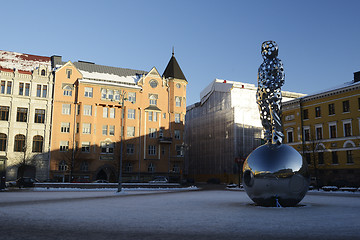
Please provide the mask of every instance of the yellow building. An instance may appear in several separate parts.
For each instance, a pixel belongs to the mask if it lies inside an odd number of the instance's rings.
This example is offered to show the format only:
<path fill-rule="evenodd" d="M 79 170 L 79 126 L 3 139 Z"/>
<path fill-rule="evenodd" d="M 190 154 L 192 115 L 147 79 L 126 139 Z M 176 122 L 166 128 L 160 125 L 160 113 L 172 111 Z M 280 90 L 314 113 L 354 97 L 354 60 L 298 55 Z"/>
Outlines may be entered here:
<path fill-rule="evenodd" d="M 310 95 L 283 103 L 283 115 L 282 119 L 284 127 L 285 143 L 292 146 L 302 154 L 309 164 L 310 171 L 312 175 L 312 184 L 325 185 L 350 186 L 360 186 L 360 96 L 360 71 L 354 74 L 354 81 L 332 89 L 315 94 Z"/>
<path fill-rule="evenodd" d="M 60 56 L 52 56 L 52 64 L 55 69 L 55 79 L 52 128 L 50 173 L 52 177 L 61 181 L 73 181 L 86 182 L 101 179 L 112 181 L 117 181 L 121 157 L 123 177 L 124 181 L 147 181 L 158 175 L 165 175 L 172 181 L 180 181 L 183 165 L 183 142 L 184 122 L 186 110 L 186 89 L 187 81 L 173 54 L 162 76 L 154 66 L 149 72 L 129 69 L 98 65 L 93 63 L 80 61 L 63 63 Z M 122 147 L 122 155 L 119 154 Z"/>

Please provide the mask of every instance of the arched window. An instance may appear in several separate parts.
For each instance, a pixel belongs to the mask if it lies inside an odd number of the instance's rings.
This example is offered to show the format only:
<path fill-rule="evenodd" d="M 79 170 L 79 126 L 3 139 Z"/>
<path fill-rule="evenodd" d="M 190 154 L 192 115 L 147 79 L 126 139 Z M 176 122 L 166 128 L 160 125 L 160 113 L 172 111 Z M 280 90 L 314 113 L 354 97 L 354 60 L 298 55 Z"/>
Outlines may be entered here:
<path fill-rule="evenodd" d="M 7 139 L 7 135 L 2 133 L 0 133 L 0 151 L 5 151 L 6 149 Z"/>
<path fill-rule="evenodd" d="M 14 149 L 15 152 L 24 152 L 25 150 L 25 136 L 21 134 L 19 134 L 15 136 L 15 140 Z"/>
<path fill-rule="evenodd" d="M 68 166 L 66 162 L 63 160 L 59 163 L 58 168 L 58 170 L 61 171 L 67 171 L 68 170 Z"/>
<path fill-rule="evenodd" d="M 148 172 L 152 173 L 155 172 L 155 165 L 153 163 L 149 163 L 148 168 Z"/>
<path fill-rule="evenodd" d="M 33 137 L 33 145 L 32 152 L 42 152 L 43 144 L 43 137 L 39 135 L 37 135 Z"/>
<path fill-rule="evenodd" d="M 41 76 L 45 76 L 46 74 L 45 70 L 43 68 L 41 71 Z"/>
<path fill-rule="evenodd" d="M 63 93 L 64 96 L 72 96 L 72 89 L 69 85 L 65 85 L 67 86 L 63 87 L 64 92 Z"/>

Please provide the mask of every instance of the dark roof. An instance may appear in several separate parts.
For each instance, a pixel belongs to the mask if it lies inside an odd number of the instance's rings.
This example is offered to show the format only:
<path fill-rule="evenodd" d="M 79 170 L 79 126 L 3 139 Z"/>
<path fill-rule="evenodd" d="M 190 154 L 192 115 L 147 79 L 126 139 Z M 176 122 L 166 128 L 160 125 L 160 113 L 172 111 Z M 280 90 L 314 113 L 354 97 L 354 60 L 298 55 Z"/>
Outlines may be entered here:
<path fill-rule="evenodd" d="M 161 113 L 161 108 L 160 110 L 157 106 L 151 105 L 149 106 L 143 110 L 154 111 L 160 111 Z"/>
<path fill-rule="evenodd" d="M 88 72 L 92 72 L 105 73 L 112 74 L 120 76 L 133 76 L 139 74 L 147 74 L 147 71 L 130 69 L 124 68 L 115 67 L 100 65 L 89 62 L 81 61 L 77 61 L 79 62 L 73 62 L 74 65 L 80 70 Z M 54 66 L 59 65 L 63 65 L 67 62 L 62 62 L 61 57 L 59 56 L 53 56 L 52 58 Z"/>
<path fill-rule="evenodd" d="M 163 77 L 167 78 L 171 77 L 170 78 L 182 79 L 186 81 L 187 81 L 178 63 L 173 54 L 163 74 Z"/>

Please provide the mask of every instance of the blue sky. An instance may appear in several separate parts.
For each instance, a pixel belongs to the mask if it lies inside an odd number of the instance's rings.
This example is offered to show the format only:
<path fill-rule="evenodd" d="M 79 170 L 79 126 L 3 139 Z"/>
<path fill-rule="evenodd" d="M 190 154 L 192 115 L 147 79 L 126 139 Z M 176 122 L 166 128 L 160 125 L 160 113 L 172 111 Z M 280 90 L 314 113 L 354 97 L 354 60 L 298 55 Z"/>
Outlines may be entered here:
<path fill-rule="evenodd" d="M 283 62 L 286 76 L 283 90 L 299 92 L 308 94 L 353 80 L 353 72 L 360 71 L 360 1 L 354 0 L 309 0 L 295 1 L 278 0 L 270 1 L 220 0 L 216 1 L 206 0 L 150 0 L 56 1 L 13 1 L 3 1 L 1 13 L 2 22 L 1 43 L 0 49 L 5 50 L 45 56 L 58 55 L 63 56 L 63 60 L 83 60 L 105 65 L 143 70 L 149 71 L 154 65 L 162 74 L 171 56 L 172 47 L 175 46 L 175 55 L 188 81 L 187 104 L 192 104 L 200 100 L 200 91 L 216 78 L 257 84 L 257 70 L 262 61 L 260 51 L 261 43 L 266 40 L 275 40 L 279 46 L 279 57 Z"/>

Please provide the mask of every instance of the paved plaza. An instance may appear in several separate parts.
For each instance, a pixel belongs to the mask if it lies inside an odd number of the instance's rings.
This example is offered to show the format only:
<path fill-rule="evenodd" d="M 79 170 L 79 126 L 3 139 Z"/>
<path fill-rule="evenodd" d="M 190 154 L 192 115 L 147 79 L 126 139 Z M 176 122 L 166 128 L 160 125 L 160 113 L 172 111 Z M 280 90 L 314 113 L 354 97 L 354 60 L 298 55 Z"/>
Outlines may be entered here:
<path fill-rule="evenodd" d="M 360 239 L 360 194 L 344 194 L 312 193 L 308 194 L 298 207 L 286 208 L 270 208 L 255 206 L 243 191 L 215 190 L 193 190 L 189 191 L 126 191 L 121 194 L 116 194 L 112 191 L 50 191 L 40 192 L 34 191 L 0 192 L 0 239 L 99 239 L 249 239 Z"/>

